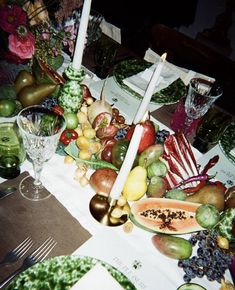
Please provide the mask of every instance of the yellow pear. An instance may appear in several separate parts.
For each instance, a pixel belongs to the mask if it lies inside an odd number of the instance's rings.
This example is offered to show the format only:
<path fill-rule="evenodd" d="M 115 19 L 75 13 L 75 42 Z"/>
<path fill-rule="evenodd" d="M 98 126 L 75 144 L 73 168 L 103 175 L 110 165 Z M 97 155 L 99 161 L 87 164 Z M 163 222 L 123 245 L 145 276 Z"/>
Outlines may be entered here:
<path fill-rule="evenodd" d="M 147 188 L 147 171 L 144 167 L 140 166 L 135 166 L 131 171 L 128 176 L 123 189 L 123 194 L 126 199 L 130 201 L 134 201 L 138 200 L 142 197 L 143 197 L 146 192 Z"/>

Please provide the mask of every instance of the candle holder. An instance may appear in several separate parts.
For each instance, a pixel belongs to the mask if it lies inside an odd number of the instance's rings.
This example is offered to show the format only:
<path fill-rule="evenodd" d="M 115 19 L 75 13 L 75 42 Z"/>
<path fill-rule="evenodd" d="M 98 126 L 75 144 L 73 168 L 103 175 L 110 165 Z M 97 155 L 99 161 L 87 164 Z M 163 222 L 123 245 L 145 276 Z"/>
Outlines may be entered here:
<path fill-rule="evenodd" d="M 100 223 L 107 226 L 119 226 L 125 223 L 128 219 L 130 208 L 129 204 L 127 203 L 122 207 L 118 206 L 117 204 L 117 200 L 112 198 L 108 196 L 104 196 L 99 194 L 95 194 L 91 199 L 89 207 L 91 215 Z M 120 210 L 124 210 L 123 214 L 119 217 L 116 216 L 112 214 L 116 209 Z"/>
<path fill-rule="evenodd" d="M 83 69 L 81 68 L 78 70 L 74 68 L 70 64 L 65 70 L 64 74 L 66 75 L 67 79 L 65 83 L 61 88 L 58 95 L 58 102 L 61 107 L 67 112 L 77 112 L 80 107 L 81 107 L 83 95 L 83 91 L 80 82 L 84 79 L 85 73 Z"/>

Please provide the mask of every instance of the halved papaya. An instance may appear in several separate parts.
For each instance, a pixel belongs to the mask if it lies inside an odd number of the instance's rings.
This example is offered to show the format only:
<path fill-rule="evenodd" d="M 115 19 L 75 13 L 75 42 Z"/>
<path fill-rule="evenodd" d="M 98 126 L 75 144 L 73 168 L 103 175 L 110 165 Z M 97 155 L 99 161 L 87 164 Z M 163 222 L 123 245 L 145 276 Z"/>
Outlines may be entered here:
<path fill-rule="evenodd" d="M 198 223 L 195 218 L 195 213 L 197 209 L 201 204 L 169 199 L 165 198 L 147 198 L 136 202 L 132 205 L 131 209 L 130 218 L 135 225 L 139 227 L 148 231 L 156 233 L 173 234 L 184 234 L 198 231 L 203 229 Z"/>

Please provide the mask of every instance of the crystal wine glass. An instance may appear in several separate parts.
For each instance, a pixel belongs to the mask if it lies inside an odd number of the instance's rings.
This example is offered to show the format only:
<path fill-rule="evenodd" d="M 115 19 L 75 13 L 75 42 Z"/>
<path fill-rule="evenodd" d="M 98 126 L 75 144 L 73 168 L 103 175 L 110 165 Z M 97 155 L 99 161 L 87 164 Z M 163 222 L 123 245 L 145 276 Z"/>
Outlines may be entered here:
<path fill-rule="evenodd" d="M 17 117 L 17 122 L 22 136 L 23 142 L 26 152 L 28 156 L 31 160 L 33 164 L 35 179 L 34 181 L 28 176 L 22 180 L 19 186 L 19 190 L 24 197 L 30 200 L 38 201 L 49 197 L 50 193 L 46 190 L 42 183 L 40 178 L 43 167 L 44 162 L 48 161 L 52 156 L 55 152 L 59 139 L 60 135 L 65 128 L 66 122 L 63 117 L 48 109 L 40 106 L 31 106 L 20 111 Z"/>
<path fill-rule="evenodd" d="M 190 81 L 189 86 L 188 93 L 186 97 L 185 104 L 185 110 L 186 116 L 185 123 L 185 127 L 184 131 L 188 133 L 188 129 L 193 121 L 200 118 L 204 115 L 205 115 L 208 110 L 215 101 L 221 96 L 223 92 L 222 88 L 214 83 L 211 82 L 204 79 L 198 78 L 194 78 Z"/>

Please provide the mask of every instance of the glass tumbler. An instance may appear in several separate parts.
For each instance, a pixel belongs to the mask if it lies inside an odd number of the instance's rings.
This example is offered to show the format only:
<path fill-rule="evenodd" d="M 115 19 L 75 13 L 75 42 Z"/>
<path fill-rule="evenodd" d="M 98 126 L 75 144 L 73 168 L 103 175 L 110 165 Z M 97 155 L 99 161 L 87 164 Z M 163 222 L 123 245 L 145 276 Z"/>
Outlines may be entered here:
<path fill-rule="evenodd" d="M 212 107 L 205 115 L 197 128 L 195 138 L 193 144 L 193 146 L 203 153 L 207 152 L 213 145 L 217 144 L 219 140 L 223 133 L 231 122 L 232 121 L 232 117 L 215 107 Z"/>
<path fill-rule="evenodd" d="M 14 178 L 20 174 L 20 165 L 25 159 L 26 155 L 22 140 L 22 139 L 19 133 L 19 129 L 16 122 L 5 122 L 0 124 L 0 175 L 2 178 L 9 179 Z"/>

